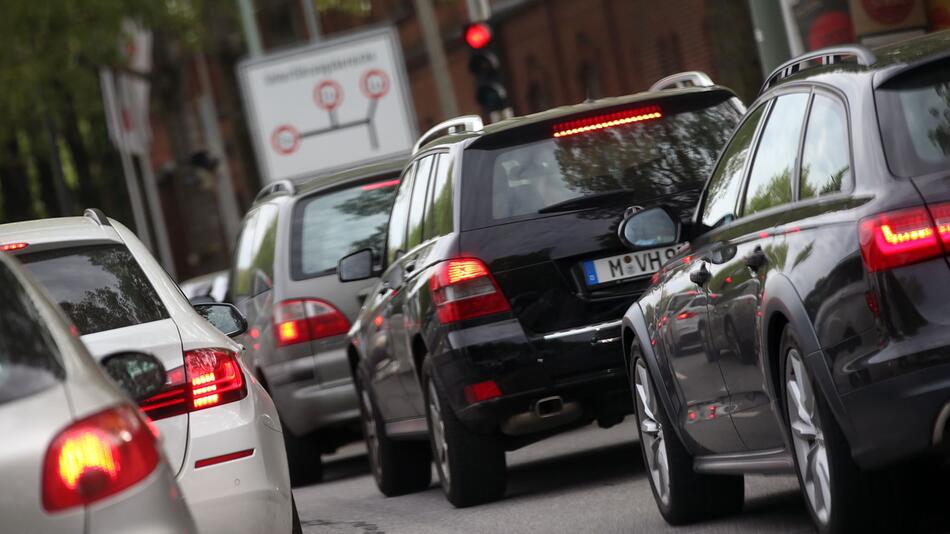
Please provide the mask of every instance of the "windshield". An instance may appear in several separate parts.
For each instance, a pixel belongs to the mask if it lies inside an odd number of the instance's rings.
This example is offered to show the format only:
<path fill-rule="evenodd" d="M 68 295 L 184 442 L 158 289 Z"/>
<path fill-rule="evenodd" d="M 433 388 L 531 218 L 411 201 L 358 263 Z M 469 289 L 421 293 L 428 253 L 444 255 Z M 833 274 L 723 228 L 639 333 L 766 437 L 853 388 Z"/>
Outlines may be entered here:
<path fill-rule="evenodd" d="M 96 245 L 37 252 L 18 256 L 25 266 L 47 290 L 83 335 L 155 321 L 168 318 L 167 312 L 158 295 L 132 255 L 124 245 Z"/>
<path fill-rule="evenodd" d="M 516 142 L 485 148 L 480 144 L 466 151 L 465 170 L 465 197 L 472 200 L 463 204 L 463 219 L 467 229 L 483 227 L 513 219 L 538 217 L 551 212 L 589 208 L 619 199 L 631 203 L 641 203 L 664 196 L 676 195 L 664 203 L 681 203 L 687 208 L 691 208 L 721 149 L 741 115 L 737 108 L 723 95 L 717 95 L 719 99 L 700 108 L 697 104 L 687 107 L 680 103 L 663 103 L 662 107 L 638 105 L 634 106 L 652 112 L 638 115 L 634 122 L 563 134 L 555 126 L 556 138 L 548 128 L 541 138 L 525 139 L 523 134 Z M 589 121 L 600 125 L 595 117 L 578 121 L 565 120 L 566 128 Z M 615 115 L 626 117 L 625 111 L 604 114 L 605 123 Z"/>
<path fill-rule="evenodd" d="M 63 370 L 59 362 L 59 352 L 33 303 L 18 280 L 5 265 L 0 264 L 0 404 L 24 397 L 50 386 L 63 376 Z"/>
<path fill-rule="evenodd" d="M 377 181 L 303 199 L 295 209 L 292 248 L 292 270 L 294 279 L 303 279 L 335 272 L 339 258 L 366 247 L 372 249 L 377 262 L 381 258 L 393 195 L 399 183 L 398 177 L 385 177 Z"/>
<path fill-rule="evenodd" d="M 945 171 L 950 165 L 950 61 L 945 60 L 917 68 L 890 81 L 877 90 L 878 108 L 880 112 L 880 126 L 885 143 L 886 156 L 891 170 L 897 175 L 907 177 L 935 172 Z"/>

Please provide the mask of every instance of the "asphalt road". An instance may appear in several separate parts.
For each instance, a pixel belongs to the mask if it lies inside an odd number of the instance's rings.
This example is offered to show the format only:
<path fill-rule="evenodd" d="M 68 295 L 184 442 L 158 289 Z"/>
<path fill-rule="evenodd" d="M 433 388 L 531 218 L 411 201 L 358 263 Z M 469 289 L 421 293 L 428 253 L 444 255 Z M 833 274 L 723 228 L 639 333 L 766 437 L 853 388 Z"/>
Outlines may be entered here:
<path fill-rule="evenodd" d="M 608 430 L 590 427 L 553 438 L 508 454 L 509 480 L 506 498 L 502 501 L 467 509 L 454 509 L 444 498 L 436 482 L 427 491 L 397 498 L 385 498 L 378 491 L 366 464 L 365 449 L 360 445 L 349 446 L 327 462 L 325 483 L 293 490 L 305 532 L 334 534 L 395 533 L 417 534 L 452 533 L 655 533 L 674 532 L 678 534 L 754 532 L 785 533 L 813 532 L 794 477 L 747 476 L 745 511 L 740 515 L 700 525 L 675 529 L 668 527 L 656 509 L 639 451 L 634 429 L 629 418 L 624 423 Z"/>

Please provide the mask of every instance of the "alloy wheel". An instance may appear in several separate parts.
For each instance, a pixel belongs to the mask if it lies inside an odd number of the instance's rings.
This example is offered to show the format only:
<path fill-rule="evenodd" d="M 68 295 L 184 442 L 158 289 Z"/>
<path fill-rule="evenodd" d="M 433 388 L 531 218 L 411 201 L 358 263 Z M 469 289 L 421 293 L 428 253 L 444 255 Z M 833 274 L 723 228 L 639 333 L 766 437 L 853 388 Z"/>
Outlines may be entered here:
<path fill-rule="evenodd" d="M 664 436 L 664 430 L 656 415 L 658 408 L 656 397 L 652 387 L 647 368 L 643 360 L 638 360 L 636 364 L 635 377 L 635 388 L 637 396 L 638 411 L 640 424 L 640 437 L 655 490 L 659 499 L 665 504 L 669 505 L 670 493 L 669 459 Z"/>
<path fill-rule="evenodd" d="M 797 349 L 791 348 L 788 352 L 786 362 L 786 384 L 787 408 L 792 440 L 795 451 L 799 473 L 808 501 L 815 515 L 822 524 L 827 524 L 832 508 L 830 474 L 827 451 L 820 418 L 817 410 L 815 390 L 806 371 L 800 354 Z"/>
<path fill-rule="evenodd" d="M 448 485 L 450 481 L 450 476 L 448 450 L 448 445 L 445 436 L 445 429 L 438 397 L 433 382 L 429 380 L 428 389 L 428 398 L 429 396 L 428 408 L 431 425 L 432 439 L 434 447 L 435 459 L 445 482 Z"/>
<path fill-rule="evenodd" d="M 362 415 L 362 421 L 366 438 L 368 450 L 374 475 L 378 480 L 381 476 L 380 449 L 378 431 L 372 405 L 368 393 L 364 389 L 361 393 L 361 401 L 363 406 Z"/>

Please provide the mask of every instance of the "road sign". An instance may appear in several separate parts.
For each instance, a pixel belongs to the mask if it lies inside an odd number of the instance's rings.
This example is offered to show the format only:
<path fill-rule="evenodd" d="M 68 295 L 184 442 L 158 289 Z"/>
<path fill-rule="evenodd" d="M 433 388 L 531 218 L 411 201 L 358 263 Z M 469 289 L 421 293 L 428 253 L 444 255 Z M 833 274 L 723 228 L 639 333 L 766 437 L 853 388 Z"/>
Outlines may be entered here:
<path fill-rule="evenodd" d="M 417 136 L 415 115 L 412 105 L 398 36 L 392 27 L 384 27 L 351 34 L 304 47 L 244 61 L 238 67 L 243 98 L 263 180 L 267 182 L 321 173 L 385 159 L 409 152 Z"/>

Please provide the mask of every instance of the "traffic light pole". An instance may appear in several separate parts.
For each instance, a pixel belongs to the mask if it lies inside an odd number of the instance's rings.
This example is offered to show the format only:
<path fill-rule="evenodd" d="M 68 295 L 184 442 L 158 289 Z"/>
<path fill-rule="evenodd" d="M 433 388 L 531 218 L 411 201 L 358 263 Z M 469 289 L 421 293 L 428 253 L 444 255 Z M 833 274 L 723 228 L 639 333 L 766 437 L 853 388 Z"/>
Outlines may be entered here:
<path fill-rule="evenodd" d="M 442 114 L 444 120 L 459 115 L 453 84 L 449 70 L 439 26 L 431 0 L 414 0 L 415 8 L 422 31 L 423 37 L 435 83 Z"/>

